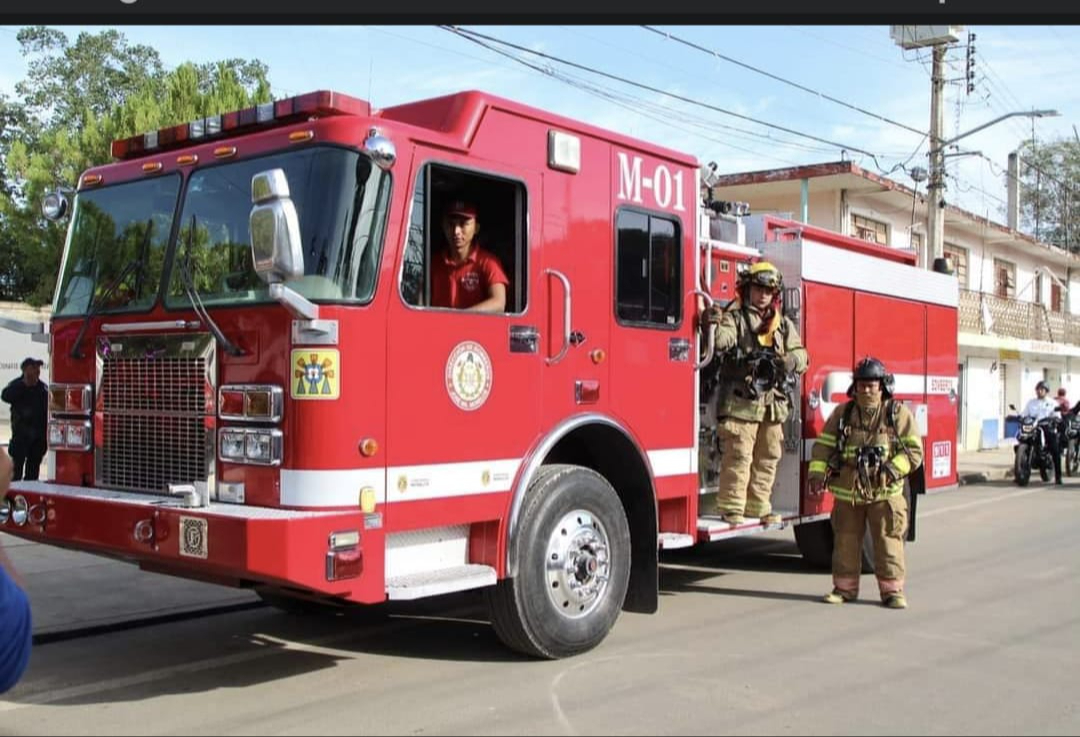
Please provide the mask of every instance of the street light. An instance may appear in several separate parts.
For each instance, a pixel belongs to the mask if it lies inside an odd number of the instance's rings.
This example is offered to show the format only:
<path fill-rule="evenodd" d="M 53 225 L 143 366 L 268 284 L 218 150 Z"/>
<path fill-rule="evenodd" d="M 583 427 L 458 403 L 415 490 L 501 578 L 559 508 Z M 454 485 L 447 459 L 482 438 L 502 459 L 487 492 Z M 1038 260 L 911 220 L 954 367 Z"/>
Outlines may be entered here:
<path fill-rule="evenodd" d="M 944 270 L 943 249 L 944 213 L 941 192 L 943 188 L 944 164 L 944 149 L 960 140 L 1009 118 L 1018 117 L 1041 118 L 1061 115 L 1055 110 L 1016 111 L 1008 113 L 935 145 L 934 141 L 940 128 L 940 120 L 942 105 L 933 105 L 932 118 L 931 147 L 929 153 L 929 172 L 927 188 L 928 202 L 927 218 L 928 222 L 928 239 L 926 256 L 933 259 L 932 265 L 935 270 Z"/>
<path fill-rule="evenodd" d="M 1061 116 L 1057 110 L 1047 110 L 1019 111 L 1008 113 L 976 127 L 966 132 L 945 141 L 941 142 L 939 146 L 930 150 L 931 155 L 944 149 L 961 139 L 992 126 L 1007 119 L 1014 117 L 1028 117 L 1033 118 L 1054 117 Z"/>

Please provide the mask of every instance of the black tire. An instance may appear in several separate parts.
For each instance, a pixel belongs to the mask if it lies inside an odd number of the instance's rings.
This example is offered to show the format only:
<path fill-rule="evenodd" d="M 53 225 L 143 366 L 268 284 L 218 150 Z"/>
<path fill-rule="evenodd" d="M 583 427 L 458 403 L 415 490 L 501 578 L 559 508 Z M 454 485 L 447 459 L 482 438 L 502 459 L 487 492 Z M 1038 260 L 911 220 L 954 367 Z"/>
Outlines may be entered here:
<path fill-rule="evenodd" d="M 1072 439 L 1067 441 L 1066 454 L 1066 475 L 1071 477 L 1080 475 L 1080 439 Z"/>
<path fill-rule="evenodd" d="M 1029 484 L 1031 472 L 1031 449 L 1029 445 L 1022 443 L 1017 445 L 1015 449 L 1014 466 L 1014 481 L 1018 486 L 1025 487 Z"/>
<path fill-rule="evenodd" d="M 811 567 L 823 569 L 831 569 L 832 557 L 834 542 L 834 535 L 830 519 L 795 525 L 794 530 L 797 545 L 804 559 Z M 874 573 L 873 542 L 867 529 L 863 536 L 861 569 L 863 573 Z"/>
<path fill-rule="evenodd" d="M 631 546 L 629 526 L 621 501 L 607 480 L 592 470 L 572 465 L 552 465 L 543 467 L 527 489 L 520 516 L 517 575 L 484 590 L 495 632 L 508 647 L 531 656 L 552 659 L 580 654 L 598 645 L 614 626 L 623 606 L 629 581 Z"/>
<path fill-rule="evenodd" d="M 1048 482 L 1051 477 L 1051 469 L 1046 467 L 1040 467 L 1039 472 L 1040 477 L 1043 482 Z"/>

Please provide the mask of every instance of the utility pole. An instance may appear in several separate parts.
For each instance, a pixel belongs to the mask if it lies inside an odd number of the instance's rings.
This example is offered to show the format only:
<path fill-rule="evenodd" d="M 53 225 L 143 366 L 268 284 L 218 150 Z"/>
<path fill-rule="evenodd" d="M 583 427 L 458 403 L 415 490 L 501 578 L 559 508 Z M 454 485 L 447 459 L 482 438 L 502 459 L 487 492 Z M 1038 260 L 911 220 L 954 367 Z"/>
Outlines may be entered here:
<path fill-rule="evenodd" d="M 931 116 L 929 136 L 929 168 L 927 180 L 927 248 L 919 266 L 923 268 L 939 270 L 944 267 L 943 250 L 945 173 L 944 169 L 945 149 L 959 140 L 1009 118 L 1020 116 L 1033 118 L 1059 115 L 1056 110 L 1038 110 L 1010 112 L 948 139 L 943 139 L 944 114 L 945 56 L 948 44 L 956 42 L 959 28 L 952 26 L 891 26 L 890 33 L 892 39 L 904 50 L 931 47 L 933 60 L 931 80 Z M 969 84 L 971 79 L 969 66 Z"/>
<path fill-rule="evenodd" d="M 944 147 L 942 143 L 942 131 L 944 120 L 944 61 L 946 50 L 946 43 L 939 43 L 932 46 L 931 105 L 931 115 L 929 137 L 929 166 L 927 190 L 928 208 L 928 242 L 920 266 L 925 269 L 930 268 L 943 253 L 944 210 L 942 206 L 944 195 Z"/>

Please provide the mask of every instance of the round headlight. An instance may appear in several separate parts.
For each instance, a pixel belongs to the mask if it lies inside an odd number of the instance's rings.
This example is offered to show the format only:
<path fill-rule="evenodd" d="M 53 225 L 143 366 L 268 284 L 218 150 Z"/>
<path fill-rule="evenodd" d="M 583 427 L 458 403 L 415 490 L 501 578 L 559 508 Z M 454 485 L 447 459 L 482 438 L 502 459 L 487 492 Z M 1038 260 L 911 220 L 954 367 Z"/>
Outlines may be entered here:
<path fill-rule="evenodd" d="M 51 221 L 57 221 L 65 216 L 67 209 L 67 198 L 58 190 L 45 195 L 42 204 L 42 212 L 45 218 Z"/>
<path fill-rule="evenodd" d="M 25 497 L 21 495 L 14 496 L 12 504 L 11 518 L 15 525 L 22 526 L 26 524 L 28 516 L 29 506 Z"/>
<path fill-rule="evenodd" d="M 0 500 L 0 525 L 6 524 L 11 514 L 11 507 L 8 499 Z"/>

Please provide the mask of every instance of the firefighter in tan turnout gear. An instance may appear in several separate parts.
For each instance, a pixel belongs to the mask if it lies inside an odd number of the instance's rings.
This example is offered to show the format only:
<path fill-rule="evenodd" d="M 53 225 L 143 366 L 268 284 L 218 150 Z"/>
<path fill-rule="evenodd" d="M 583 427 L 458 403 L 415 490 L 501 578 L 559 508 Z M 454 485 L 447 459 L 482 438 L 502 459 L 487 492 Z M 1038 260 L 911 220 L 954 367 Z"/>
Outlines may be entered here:
<path fill-rule="evenodd" d="M 710 312 L 709 319 L 714 323 L 716 352 L 720 359 L 720 379 L 717 402 L 718 436 L 721 451 L 716 512 L 731 525 L 743 524 L 746 517 L 756 518 L 765 524 L 777 524 L 781 518 L 772 512 L 770 497 L 783 448 L 783 423 L 789 416 L 796 377 L 806 371 L 808 358 L 795 325 L 781 310 L 782 276 L 773 264 L 761 261 L 739 275 L 737 297 L 723 310 Z"/>
<path fill-rule="evenodd" d="M 824 597 L 824 602 L 837 604 L 856 599 L 859 590 L 864 532 L 868 525 L 873 543 L 876 576 L 882 604 L 890 608 L 905 609 L 907 604 L 903 591 L 905 576 L 904 541 L 908 523 L 908 506 L 903 494 L 904 478 L 922 466 L 923 448 L 913 415 L 901 402 L 893 400 L 893 379 L 881 361 L 868 356 L 856 365 L 847 395 L 854 398 L 839 406 L 832 412 L 814 445 L 809 470 L 810 493 L 817 494 L 830 490 L 835 499 L 831 519 L 834 536 L 832 563 L 833 590 Z"/>

